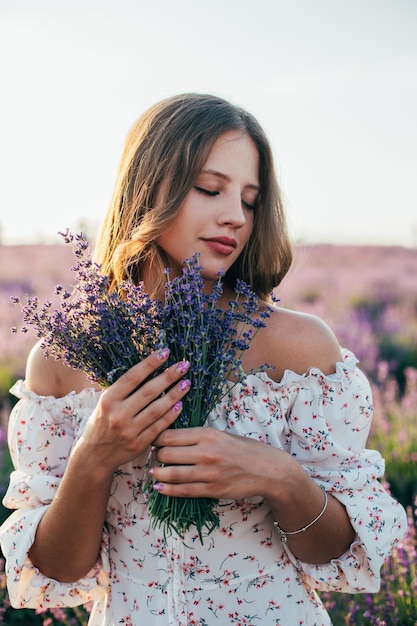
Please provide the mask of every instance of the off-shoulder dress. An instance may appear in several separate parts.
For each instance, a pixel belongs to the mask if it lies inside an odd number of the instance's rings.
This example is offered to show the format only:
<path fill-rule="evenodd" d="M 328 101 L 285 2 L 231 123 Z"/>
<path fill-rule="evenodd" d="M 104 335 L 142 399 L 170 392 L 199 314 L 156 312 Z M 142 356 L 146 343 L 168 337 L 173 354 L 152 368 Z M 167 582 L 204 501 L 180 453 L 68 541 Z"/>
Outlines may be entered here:
<path fill-rule="evenodd" d="M 371 387 L 352 353 L 346 349 L 332 376 L 313 368 L 303 376 L 287 370 L 278 384 L 264 372 L 248 375 L 245 384 L 234 386 L 210 414 L 207 426 L 258 440 L 291 453 L 310 476 L 344 504 L 357 535 L 347 552 L 324 566 L 300 562 L 279 539 L 267 502 L 261 498 L 219 502 L 220 527 L 200 542 L 193 529 L 182 540 L 176 536 L 165 537 L 162 529 L 152 529 L 142 488 L 147 470 L 148 453 L 115 471 L 103 529 L 101 553 L 95 567 L 82 579 L 73 583 L 62 583 L 46 577 L 32 565 L 27 555 L 40 520 L 53 498 L 73 448 L 97 403 L 100 393 L 92 388 L 60 398 L 41 397 L 28 390 L 21 380 L 11 390 L 20 399 L 12 411 L 9 426 L 9 444 L 15 468 L 3 504 L 15 510 L 0 529 L 0 540 L 5 559 L 9 592 L 13 606 L 29 608 L 76 605 L 93 601 L 89 626 L 141 625 L 210 626 L 227 624 L 261 626 L 297 624 L 323 626 L 332 623 L 316 592 L 325 589 L 352 593 L 379 589 L 381 564 L 406 532 L 406 512 L 379 483 L 385 468 L 379 452 L 365 448 L 373 413 Z"/>

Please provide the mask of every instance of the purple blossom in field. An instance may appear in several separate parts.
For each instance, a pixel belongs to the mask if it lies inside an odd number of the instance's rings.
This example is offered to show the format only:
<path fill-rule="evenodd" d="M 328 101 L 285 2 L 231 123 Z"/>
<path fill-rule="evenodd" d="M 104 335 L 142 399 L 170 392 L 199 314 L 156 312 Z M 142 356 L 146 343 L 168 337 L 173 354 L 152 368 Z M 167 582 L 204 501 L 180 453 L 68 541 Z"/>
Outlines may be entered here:
<path fill-rule="evenodd" d="M 36 609 L 35 614 L 44 616 L 42 626 L 52 626 L 56 625 L 67 626 L 87 626 L 88 619 L 91 611 L 90 605 L 91 604 L 70 608 L 60 608 Z"/>
<path fill-rule="evenodd" d="M 353 309 L 335 324 L 335 331 L 339 339 L 340 344 L 344 346 L 348 346 L 355 354 L 359 361 L 361 368 L 369 374 L 374 374 L 378 368 L 378 362 L 380 355 L 379 345 L 371 321 L 363 312 L 359 312 Z"/>

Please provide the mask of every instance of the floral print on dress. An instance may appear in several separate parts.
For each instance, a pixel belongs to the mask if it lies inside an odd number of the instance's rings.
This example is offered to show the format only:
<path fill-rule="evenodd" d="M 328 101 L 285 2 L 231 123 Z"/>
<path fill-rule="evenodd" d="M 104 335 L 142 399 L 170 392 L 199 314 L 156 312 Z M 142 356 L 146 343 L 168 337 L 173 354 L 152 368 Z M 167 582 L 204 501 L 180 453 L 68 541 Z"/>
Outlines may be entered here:
<path fill-rule="evenodd" d="M 46 577 L 31 564 L 28 555 L 39 521 L 54 496 L 73 448 L 97 403 L 100 392 L 89 389 L 60 398 L 40 397 L 27 389 L 21 380 L 11 389 L 19 399 L 10 417 L 9 442 L 14 468 L 3 504 L 16 510 L 5 522 L 0 531 L 1 546 L 6 557 L 9 592 L 15 607 L 73 606 L 90 601 L 94 603 L 88 626 L 140 625 L 155 626 L 208 626 L 230 624 L 250 626 L 298 623 L 308 625 L 329 626 L 330 620 L 316 592 L 321 589 L 351 592 L 378 590 L 380 566 L 406 532 L 406 512 L 385 490 L 379 481 L 384 472 L 384 463 L 378 452 L 365 449 L 372 417 L 372 396 L 368 381 L 357 367 L 354 355 L 345 349 L 334 374 L 329 376 L 314 368 L 303 376 L 287 370 L 279 384 L 263 372 L 248 375 L 245 384 L 234 386 L 210 414 L 207 426 L 254 439 L 284 450 L 293 456 L 315 481 L 344 504 L 356 533 L 355 541 L 345 554 L 324 566 L 301 563 L 279 539 L 267 502 L 260 497 L 236 501 L 220 501 L 218 507 L 220 526 L 200 543 L 197 532 L 190 530 L 184 541 L 152 528 L 142 490 L 149 466 L 148 453 L 115 471 L 105 520 L 100 558 L 93 569 L 77 583 L 61 583 Z"/>

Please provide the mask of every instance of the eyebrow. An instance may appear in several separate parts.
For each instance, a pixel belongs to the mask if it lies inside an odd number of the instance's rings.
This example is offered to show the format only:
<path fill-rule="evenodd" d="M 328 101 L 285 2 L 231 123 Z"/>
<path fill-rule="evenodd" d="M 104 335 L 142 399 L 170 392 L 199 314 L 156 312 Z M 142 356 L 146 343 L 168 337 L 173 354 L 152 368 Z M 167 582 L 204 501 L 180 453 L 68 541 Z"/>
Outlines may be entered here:
<path fill-rule="evenodd" d="M 227 175 L 221 172 L 219 172 L 215 170 L 209 169 L 204 169 L 200 171 L 200 174 L 209 174 L 226 181 L 231 183 L 231 178 Z M 245 185 L 245 188 L 249 188 L 258 191 L 259 193 L 261 189 L 259 185 L 251 184 L 247 184 L 249 185 Z"/>

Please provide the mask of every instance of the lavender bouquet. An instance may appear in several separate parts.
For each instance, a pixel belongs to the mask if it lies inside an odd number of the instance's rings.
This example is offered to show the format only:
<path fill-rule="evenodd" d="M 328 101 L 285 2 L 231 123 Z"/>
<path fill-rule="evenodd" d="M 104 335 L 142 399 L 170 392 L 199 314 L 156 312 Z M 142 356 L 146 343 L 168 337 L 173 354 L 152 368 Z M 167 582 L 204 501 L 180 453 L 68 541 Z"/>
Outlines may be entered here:
<path fill-rule="evenodd" d="M 170 271 L 166 269 L 165 302 L 153 299 L 145 292 L 143 283 L 136 285 L 129 281 L 120 284 L 117 291 L 108 292 L 108 278 L 100 273 L 100 266 L 92 262 L 88 252 L 89 244 L 83 234 L 73 235 L 67 230 L 63 235 L 65 242 L 72 245 L 77 262 L 73 268 L 78 278 L 72 294 L 59 284 L 54 292 L 60 298 L 60 307 L 54 309 L 50 301 L 40 306 L 37 297 L 27 297 L 22 309 L 24 325 L 21 330 L 26 333 L 30 325 L 42 340 L 41 345 L 45 356 L 61 360 L 69 366 L 83 370 L 91 380 L 97 382 L 104 388 L 109 386 L 131 367 L 155 350 L 165 346 L 170 347 L 170 357 L 164 367 L 184 359 L 191 361 L 188 376 L 191 381 L 190 390 L 183 399 L 183 410 L 171 428 L 195 427 L 204 425 L 210 412 L 223 396 L 229 392 L 231 386 L 244 380 L 241 357 L 257 330 L 262 327 L 273 310 L 269 307 L 255 316 L 258 309 L 258 298 L 243 281 L 238 280 L 235 289 L 235 299 L 230 302 L 228 310 L 219 309 L 218 302 L 222 292 L 222 273 L 210 294 L 204 294 L 200 267 L 197 254 L 191 259 L 184 260 L 182 276 L 170 279 Z M 202 543 L 204 529 L 210 534 L 219 524 L 219 518 L 215 508 L 217 500 L 209 498 L 187 498 L 169 497 L 152 489 L 152 484 L 149 479 L 144 489 L 153 526 L 164 524 L 164 530 L 171 529 L 181 536 L 194 524 Z M 19 298 L 13 298 L 14 303 L 19 303 Z"/>

